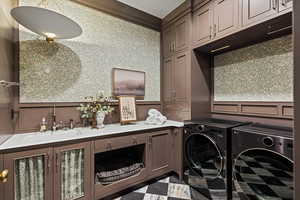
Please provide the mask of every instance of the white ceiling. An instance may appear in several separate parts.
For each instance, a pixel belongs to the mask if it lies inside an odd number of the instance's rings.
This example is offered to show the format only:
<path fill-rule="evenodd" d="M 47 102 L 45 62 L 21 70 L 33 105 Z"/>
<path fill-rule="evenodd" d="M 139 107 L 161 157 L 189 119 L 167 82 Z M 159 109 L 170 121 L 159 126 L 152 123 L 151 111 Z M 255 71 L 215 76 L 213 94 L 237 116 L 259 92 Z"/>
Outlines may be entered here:
<path fill-rule="evenodd" d="M 186 0 L 117 0 L 137 9 L 141 10 L 145 12 L 160 18 L 163 18 L 173 10 L 185 1 Z"/>

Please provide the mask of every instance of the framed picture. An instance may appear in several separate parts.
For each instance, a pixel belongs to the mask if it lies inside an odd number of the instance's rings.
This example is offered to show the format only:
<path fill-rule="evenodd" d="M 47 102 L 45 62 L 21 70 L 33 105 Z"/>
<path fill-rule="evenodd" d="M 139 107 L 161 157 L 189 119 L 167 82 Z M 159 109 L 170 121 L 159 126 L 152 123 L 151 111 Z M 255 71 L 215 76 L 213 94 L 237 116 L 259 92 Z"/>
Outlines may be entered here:
<path fill-rule="evenodd" d="M 113 95 L 116 96 L 122 96 L 126 95 L 130 96 L 134 96 L 137 98 L 143 98 L 145 95 L 145 72 L 117 68 L 113 68 Z"/>
<path fill-rule="evenodd" d="M 136 103 L 136 100 L 134 96 L 123 96 L 119 97 L 119 102 L 120 114 L 120 118 L 121 124 L 124 124 L 132 122 L 137 121 Z"/>

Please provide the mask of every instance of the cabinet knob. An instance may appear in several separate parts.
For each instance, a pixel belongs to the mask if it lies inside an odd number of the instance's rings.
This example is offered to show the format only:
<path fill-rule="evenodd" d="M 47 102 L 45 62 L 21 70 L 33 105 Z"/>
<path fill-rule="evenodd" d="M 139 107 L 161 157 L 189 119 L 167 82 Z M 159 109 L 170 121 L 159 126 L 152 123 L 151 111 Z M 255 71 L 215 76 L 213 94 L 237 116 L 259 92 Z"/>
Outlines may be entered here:
<path fill-rule="evenodd" d="M 0 181 L 4 183 L 7 182 L 8 174 L 9 171 L 6 169 L 7 170 L 3 170 L 0 174 Z"/>

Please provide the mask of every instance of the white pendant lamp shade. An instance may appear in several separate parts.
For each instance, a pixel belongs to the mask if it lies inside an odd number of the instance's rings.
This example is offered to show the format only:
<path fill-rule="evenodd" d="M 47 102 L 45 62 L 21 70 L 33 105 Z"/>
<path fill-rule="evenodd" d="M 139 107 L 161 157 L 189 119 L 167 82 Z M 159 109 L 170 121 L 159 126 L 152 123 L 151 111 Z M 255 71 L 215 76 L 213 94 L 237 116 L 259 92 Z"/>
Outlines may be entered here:
<path fill-rule="evenodd" d="M 34 32 L 38 34 L 46 37 L 48 41 L 52 41 L 55 39 L 68 39 L 76 37 L 82 34 L 82 30 L 80 26 L 75 22 L 71 19 L 65 16 L 53 11 L 46 9 L 38 7 L 25 6 L 22 6 L 11 9 L 11 14 L 16 21 L 25 27 Z"/>

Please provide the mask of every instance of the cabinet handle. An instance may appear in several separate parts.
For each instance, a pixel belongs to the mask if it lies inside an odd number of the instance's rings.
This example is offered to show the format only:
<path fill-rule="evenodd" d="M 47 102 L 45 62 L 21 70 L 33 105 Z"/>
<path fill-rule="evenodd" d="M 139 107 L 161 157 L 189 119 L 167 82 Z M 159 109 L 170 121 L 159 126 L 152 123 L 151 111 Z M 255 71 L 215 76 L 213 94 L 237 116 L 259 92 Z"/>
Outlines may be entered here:
<path fill-rule="evenodd" d="M 46 170 L 47 174 L 49 174 L 50 166 L 49 155 L 48 153 L 45 157 L 46 165 Z"/>
<path fill-rule="evenodd" d="M 216 37 L 217 31 L 217 26 L 218 25 L 214 24 L 214 37 Z"/>
<path fill-rule="evenodd" d="M 55 156 L 55 163 L 56 167 L 55 168 L 57 174 L 59 167 L 59 162 L 58 161 L 59 157 L 59 153 L 57 152 Z"/>
<path fill-rule="evenodd" d="M 3 183 L 7 182 L 8 175 L 9 171 L 6 169 L 4 170 L 0 173 L 0 181 Z"/>
<path fill-rule="evenodd" d="M 176 45 L 174 41 L 173 46 L 173 51 L 174 53 L 176 49 Z"/>

